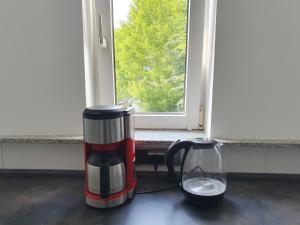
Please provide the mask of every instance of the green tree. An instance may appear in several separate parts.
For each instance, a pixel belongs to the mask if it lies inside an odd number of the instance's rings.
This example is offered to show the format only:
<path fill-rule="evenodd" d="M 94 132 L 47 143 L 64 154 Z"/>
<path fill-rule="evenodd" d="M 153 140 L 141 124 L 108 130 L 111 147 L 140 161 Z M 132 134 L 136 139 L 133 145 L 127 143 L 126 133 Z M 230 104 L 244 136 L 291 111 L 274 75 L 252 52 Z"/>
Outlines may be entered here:
<path fill-rule="evenodd" d="M 132 97 L 139 110 L 145 112 L 170 112 L 183 111 L 184 99 L 184 91 L 185 69 L 186 47 L 187 6 L 187 0 L 133 0 L 130 9 L 128 20 L 115 30 L 115 55 L 117 96 L 118 102 Z"/>

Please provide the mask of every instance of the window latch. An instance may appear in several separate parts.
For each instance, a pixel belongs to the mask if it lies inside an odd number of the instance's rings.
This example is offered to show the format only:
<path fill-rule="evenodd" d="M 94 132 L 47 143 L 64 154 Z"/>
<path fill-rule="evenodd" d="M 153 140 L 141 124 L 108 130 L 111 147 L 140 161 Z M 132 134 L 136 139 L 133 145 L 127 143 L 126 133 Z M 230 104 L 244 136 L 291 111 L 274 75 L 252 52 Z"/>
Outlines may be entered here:
<path fill-rule="evenodd" d="M 107 42 L 106 38 L 103 37 L 103 30 L 102 17 L 99 13 L 98 18 L 98 36 L 99 34 L 98 39 L 98 43 L 101 48 L 107 48 Z"/>
<path fill-rule="evenodd" d="M 202 105 L 199 110 L 199 129 L 203 131 L 204 129 L 204 108 Z"/>

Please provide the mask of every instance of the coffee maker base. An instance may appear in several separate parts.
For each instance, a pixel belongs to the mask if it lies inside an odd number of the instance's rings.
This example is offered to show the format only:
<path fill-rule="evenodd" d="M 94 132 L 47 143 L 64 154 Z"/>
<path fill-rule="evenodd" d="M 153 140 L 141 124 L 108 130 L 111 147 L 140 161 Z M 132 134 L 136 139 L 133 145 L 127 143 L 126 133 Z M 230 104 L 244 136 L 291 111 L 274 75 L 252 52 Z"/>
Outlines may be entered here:
<path fill-rule="evenodd" d="M 110 208 L 119 206 L 123 204 L 128 200 L 132 199 L 134 195 L 134 190 L 130 191 L 121 195 L 116 198 L 112 199 L 100 199 L 97 195 L 97 198 L 94 197 L 94 195 L 90 195 L 90 194 L 85 196 L 86 200 L 86 204 L 87 204 L 90 206 L 97 208 Z"/>

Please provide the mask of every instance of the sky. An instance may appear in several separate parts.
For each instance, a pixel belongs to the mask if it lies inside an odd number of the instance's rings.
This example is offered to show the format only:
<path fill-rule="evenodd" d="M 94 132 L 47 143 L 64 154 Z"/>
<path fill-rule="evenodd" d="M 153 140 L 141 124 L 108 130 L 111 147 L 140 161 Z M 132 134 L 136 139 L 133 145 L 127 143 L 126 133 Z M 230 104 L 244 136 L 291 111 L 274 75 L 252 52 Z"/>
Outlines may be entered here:
<path fill-rule="evenodd" d="M 124 21 L 124 23 L 127 19 L 130 7 L 130 2 L 131 4 L 132 0 L 113 0 L 113 9 L 114 29 L 120 27 L 121 23 L 121 21 Z"/>

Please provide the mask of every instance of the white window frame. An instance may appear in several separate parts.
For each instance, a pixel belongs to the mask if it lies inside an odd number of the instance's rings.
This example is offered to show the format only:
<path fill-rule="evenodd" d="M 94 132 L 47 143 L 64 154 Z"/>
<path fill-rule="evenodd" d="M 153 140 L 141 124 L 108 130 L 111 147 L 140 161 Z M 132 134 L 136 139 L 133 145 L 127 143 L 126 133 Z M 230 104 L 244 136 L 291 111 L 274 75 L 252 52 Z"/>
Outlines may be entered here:
<path fill-rule="evenodd" d="M 203 123 L 205 133 L 209 136 L 210 130 L 210 124 L 213 74 L 215 27 L 216 10 L 217 0 L 190 0 L 189 5 L 187 44 L 187 52 L 185 98 L 185 113 L 136 113 L 135 118 L 135 127 L 147 129 L 199 129 L 201 120 L 200 117 L 205 115 L 204 125 Z M 85 66 L 87 105 L 106 104 L 115 104 L 115 85 L 113 48 L 112 5 L 112 0 L 82 0 L 83 8 L 84 45 L 85 59 Z M 102 33 L 106 42 L 106 46 L 99 44 L 99 15 L 101 15 L 102 21 Z M 200 109 L 203 109 L 203 115 L 200 115 Z"/>

